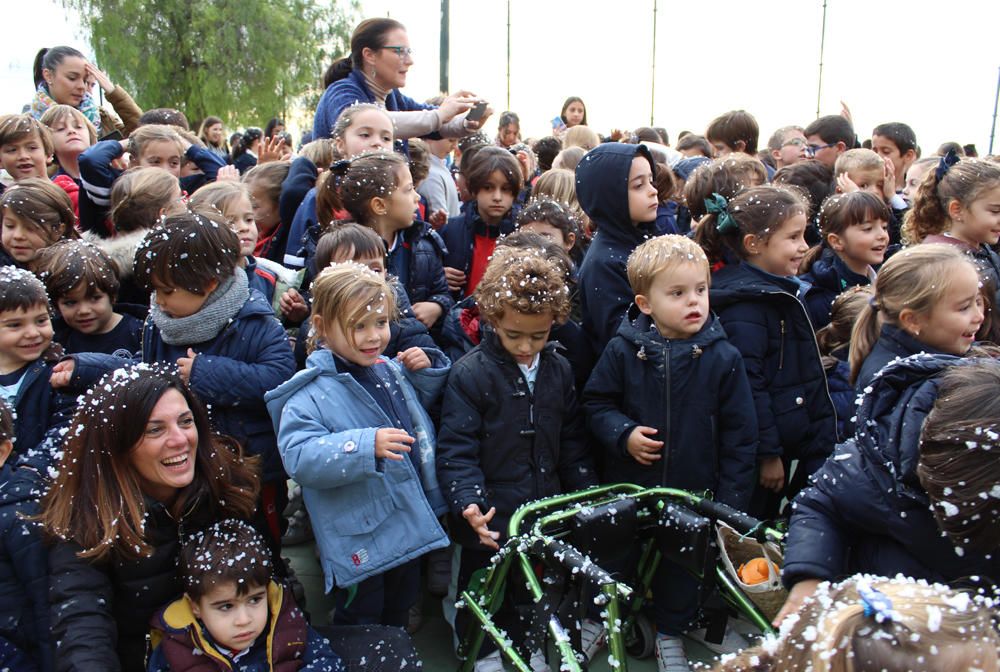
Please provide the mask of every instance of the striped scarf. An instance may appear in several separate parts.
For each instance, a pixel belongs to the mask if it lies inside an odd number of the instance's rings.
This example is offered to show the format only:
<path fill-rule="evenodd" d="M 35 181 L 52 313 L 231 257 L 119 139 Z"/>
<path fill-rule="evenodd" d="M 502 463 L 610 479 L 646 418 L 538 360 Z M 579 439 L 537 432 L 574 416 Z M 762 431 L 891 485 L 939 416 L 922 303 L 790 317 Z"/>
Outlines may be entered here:
<path fill-rule="evenodd" d="M 30 112 L 34 119 L 40 119 L 46 110 L 57 103 L 51 96 L 44 81 L 38 85 L 30 107 Z M 102 135 L 100 108 L 88 92 L 77 109 L 93 124 L 99 137 Z"/>

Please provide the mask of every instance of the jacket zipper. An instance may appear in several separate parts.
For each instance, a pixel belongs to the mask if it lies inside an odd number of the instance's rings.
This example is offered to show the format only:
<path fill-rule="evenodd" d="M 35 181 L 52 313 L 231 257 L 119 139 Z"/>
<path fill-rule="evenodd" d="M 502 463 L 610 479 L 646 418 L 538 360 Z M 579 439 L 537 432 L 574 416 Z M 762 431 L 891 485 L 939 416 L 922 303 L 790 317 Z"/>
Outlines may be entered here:
<path fill-rule="evenodd" d="M 827 399 L 833 412 L 834 420 L 834 427 L 836 432 L 836 422 L 837 416 L 836 409 L 829 391 L 829 386 L 827 378 L 824 371 L 823 381 Z M 790 297 L 797 303 L 799 308 L 806 318 L 808 323 L 811 324 L 809 320 L 808 313 L 804 305 L 797 297 L 787 292 L 779 291 L 773 293 L 786 295 Z M 781 369 L 783 362 L 783 357 L 785 326 L 785 320 L 780 320 L 782 337 L 781 342 L 781 349 L 779 357 L 779 369 Z M 812 340 L 818 360 L 822 369 L 822 356 L 818 344 L 814 336 Z"/>
<path fill-rule="evenodd" d="M 665 345 L 663 350 L 664 362 L 665 399 L 666 415 L 663 440 L 664 445 L 662 450 L 661 457 L 663 463 L 660 486 L 666 486 L 671 452 L 669 448 L 671 439 L 671 411 L 672 407 L 671 400 L 671 346 L 669 340 Z"/>
<path fill-rule="evenodd" d="M 779 370 L 783 369 L 784 346 L 785 344 L 785 320 L 781 319 L 780 322 L 780 335 L 779 358 Z"/>

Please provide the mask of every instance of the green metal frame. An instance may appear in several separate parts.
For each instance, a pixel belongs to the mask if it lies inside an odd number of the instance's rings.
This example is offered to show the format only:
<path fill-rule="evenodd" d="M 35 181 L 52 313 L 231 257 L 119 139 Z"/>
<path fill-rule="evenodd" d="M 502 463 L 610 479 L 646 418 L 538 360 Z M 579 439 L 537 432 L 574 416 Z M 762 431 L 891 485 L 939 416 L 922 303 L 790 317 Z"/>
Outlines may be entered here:
<path fill-rule="evenodd" d="M 615 484 L 556 496 L 532 502 L 518 509 L 511 518 L 508 529 L 508 540 L 494 558 L 479 588 L 471 585 L 460 596 L 460 608 L 467 608 L 481 627 L 470 626 L 459 647 L 459 655 L 464 658 L 459 672 L 473 672 L 477 655 L 487 635 L 491 637 L 501 653 L 518 672 L 530 672 L 530 666 L 492 619 L 501 604 L 512 567 L 515 562 L 535 604 L 543 599 L 544 593 L 528 556 L 539 556 L 559 542 L 560 532 L 552 529 L 572 518 L 585 506 L 600 506 L 629 498 L 641 500 L 656 500 L 655 509 L 662 510 L 666 499 L 695 506 L 706 497 L 702 494 L 669 488 L 645 489 L 633 484 Z M 607 576 L 599 586 L 604 625 L 607 629 L 609 654 L 617 663 L 617 669 L 624 672 L 628 669 L 626 636 L 632 629 L 636 615 L 643 604 L 653 575 L 660 561 L 660 553 L 651 539 L 642 550 L 638 567 L 636 590 Z M 765 633 L 774 632 L 771 624 L 728 575 L 720 562 L 715 565 L 715 581 L 724 599 Z M 583 672 L 567 631 L 553 613 L 546 624 L 561 659 L 560 671 Z M 768 539 L 781 543 L 784 534 L 772 528 L 765 528 L 764 533 Z M 640 517 L 653 516 L 652 511 L 640 507 Z M 626 617 L 622 619 L 622 600 L 627 600 Z M 522 529 L 529 520 L 532 524 L 527 532 Z"/>

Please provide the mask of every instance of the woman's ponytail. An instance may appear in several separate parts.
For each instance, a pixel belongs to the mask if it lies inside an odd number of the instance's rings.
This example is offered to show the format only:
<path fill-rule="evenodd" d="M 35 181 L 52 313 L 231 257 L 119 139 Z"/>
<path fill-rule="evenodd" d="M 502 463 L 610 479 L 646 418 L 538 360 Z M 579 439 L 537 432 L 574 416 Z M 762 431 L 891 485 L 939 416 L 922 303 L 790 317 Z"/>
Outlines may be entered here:
<path fill-rule="evenodd" d="M 43 74 L 43 63 L 45 56 L 49 50 L 48 48 L 41 48 L 36 54 L 33 65 L 33 72 L 34 82 L 36 89 L 41 84 L 44 79 Z"/>
<path fill-rule="evenodd" d="M 353 68 L 352 58 L 349 54 L 348 56 L 334 61 L 325 71 L 323 77 L 323 86 L 324 90 L 334 83 L 349 76 Z"/>

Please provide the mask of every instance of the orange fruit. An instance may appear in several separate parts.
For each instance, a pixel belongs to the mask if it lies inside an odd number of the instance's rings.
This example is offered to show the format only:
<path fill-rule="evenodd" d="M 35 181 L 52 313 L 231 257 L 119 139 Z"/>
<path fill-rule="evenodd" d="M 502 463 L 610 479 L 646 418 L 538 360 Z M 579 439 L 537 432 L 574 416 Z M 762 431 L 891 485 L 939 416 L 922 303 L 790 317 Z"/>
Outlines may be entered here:
<path fill-rule="evenodd" d="M 762 556 L 751 560 L 745 563 L 738 568 L 737 573 L 743 584 L 752 585 L 767 581 L 769 577 L 768 566 L 768 560 Z M 776 574 L 780 572 L 778 565 L 772 562 L 771 564 Z"/>

